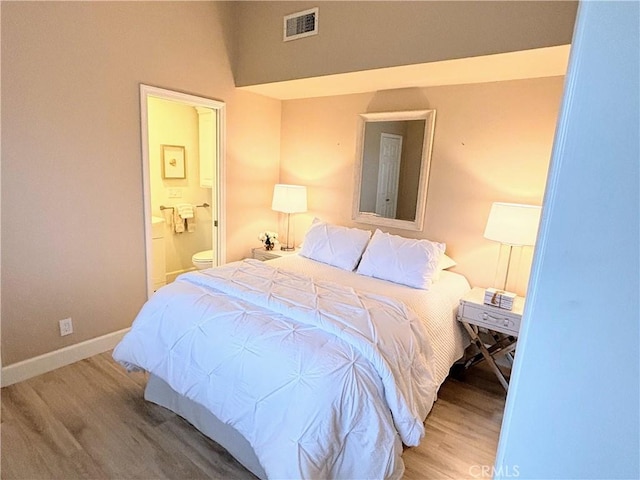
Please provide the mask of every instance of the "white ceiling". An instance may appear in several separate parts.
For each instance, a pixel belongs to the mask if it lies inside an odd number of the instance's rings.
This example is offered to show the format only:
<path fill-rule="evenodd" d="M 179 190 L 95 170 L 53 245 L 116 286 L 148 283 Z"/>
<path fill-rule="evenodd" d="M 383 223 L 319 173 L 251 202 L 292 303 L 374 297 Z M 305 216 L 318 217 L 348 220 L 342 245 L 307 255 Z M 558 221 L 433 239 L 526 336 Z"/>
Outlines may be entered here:
<path fill-rule="evenodd" d="M 559 46 L 476 57 L 394 67 L 293 80 L 241 87 L 240 89 L 282 100 L 351 94 L 402 88 L 468 84 L 565 75 L 569 57 L 570 45 Z"/>

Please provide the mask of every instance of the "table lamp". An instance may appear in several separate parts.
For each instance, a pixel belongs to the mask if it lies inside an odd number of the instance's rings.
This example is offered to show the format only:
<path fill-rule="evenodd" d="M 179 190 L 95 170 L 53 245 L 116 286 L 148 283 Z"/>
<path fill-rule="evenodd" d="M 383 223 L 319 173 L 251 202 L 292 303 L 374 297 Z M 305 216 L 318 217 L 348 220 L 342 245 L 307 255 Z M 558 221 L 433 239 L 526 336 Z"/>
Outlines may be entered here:
<path fill-rule="evenodd" d="M 509 273 L 512 253 L 514 246 L 531 246 L 535 244 L 541 211 L 540 206 L 496 202 L 492 204 L 484 233 L 485 238 L 498 242 L 509 247 L 509 253 L 507 263 L 507 267 L 502 290 L 506 290 Z"/>
<path fill-rule="evenodd" d="M 281 246 L 281 250 L 286 251 L 291 251 L 295 249 L 295 245 L 290 242 L 290 217 L 292 213 L 299 213 L 306 212 L 307 208 L 307 190 L 305 186 L 282 184 L 276 184 L 274 188 L 272 206 L 272 210 L 287 214 L 287 225 L 286 244 Z"/>

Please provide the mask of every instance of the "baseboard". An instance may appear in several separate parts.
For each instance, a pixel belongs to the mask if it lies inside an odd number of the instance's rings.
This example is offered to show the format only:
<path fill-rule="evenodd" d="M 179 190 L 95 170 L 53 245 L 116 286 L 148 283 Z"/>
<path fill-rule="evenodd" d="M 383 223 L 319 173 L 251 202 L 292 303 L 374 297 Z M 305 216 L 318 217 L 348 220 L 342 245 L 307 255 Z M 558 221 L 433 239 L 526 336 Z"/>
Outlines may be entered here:
<path fill-rule="evenodd" d="M 26 360 L 1 368 L 0 385 L 3 387 L 11 385 L 19 382 L 73 363 L 114 348 L 117 344 L 129 330 L 128 328 L 121 330 L 73 345 Z"/>

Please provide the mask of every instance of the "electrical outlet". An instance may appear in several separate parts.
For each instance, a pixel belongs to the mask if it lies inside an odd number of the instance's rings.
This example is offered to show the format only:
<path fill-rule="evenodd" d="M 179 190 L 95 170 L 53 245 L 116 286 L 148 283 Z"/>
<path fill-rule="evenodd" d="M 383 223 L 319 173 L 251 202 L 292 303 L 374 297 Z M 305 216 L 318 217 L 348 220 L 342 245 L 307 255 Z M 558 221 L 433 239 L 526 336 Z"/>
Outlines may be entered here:
<path fill-rule="evenodd" d="M 170 188 L 169 191 L 169 198 L 181 198 L 182 196 L 182 192 L 180 188 Z"/>
<path fill-rule="evenodd" d="M 60 336 L 65 336 L 73 333 L 73 329 L 72 320 L 71 318 L 65 318 L 67 319 L 60 320 L 59 323 L 60 332 Z"/>

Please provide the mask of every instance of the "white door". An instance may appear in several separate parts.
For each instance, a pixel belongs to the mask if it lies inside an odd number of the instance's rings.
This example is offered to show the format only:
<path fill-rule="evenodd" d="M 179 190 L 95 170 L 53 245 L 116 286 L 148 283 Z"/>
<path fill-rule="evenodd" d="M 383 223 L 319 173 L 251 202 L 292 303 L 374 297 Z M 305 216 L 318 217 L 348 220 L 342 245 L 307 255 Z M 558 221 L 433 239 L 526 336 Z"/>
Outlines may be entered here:
<path fill-rule="evenodd" d="M 403 137 L 400 135 L 381 133 L 380 150 L 377 193 L 376 206 L 376 213 L 381 216 L 387 218 L 395 218 L 396 214 L 400 167 Z"/>

